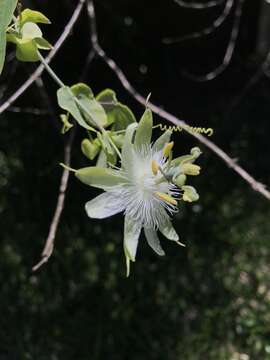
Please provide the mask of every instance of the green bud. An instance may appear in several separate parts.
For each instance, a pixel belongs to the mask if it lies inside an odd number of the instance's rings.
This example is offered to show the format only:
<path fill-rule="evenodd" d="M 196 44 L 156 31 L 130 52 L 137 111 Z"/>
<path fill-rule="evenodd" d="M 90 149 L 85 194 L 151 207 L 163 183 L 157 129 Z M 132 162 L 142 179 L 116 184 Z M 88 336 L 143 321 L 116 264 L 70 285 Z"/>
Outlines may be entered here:
<path fill-rule="evenodd" d="M 88 159 L 93 160 L 97 155 L 99 153 L 100 147 L 99 141 L 96 138 L 93 143 L 88 139 L 84 139 L 81 144 L 81 149 L 83 153 Z"/>
<path fill-rule="evenodd" d="M 69 122 L 68 117 L 69 116 L 65 114 L 61 114 L 60 117 L 63 124 L 63 126 L 61 132 L 63 134 L 64 134 L 70 130 L 73 126 L 73 124 Z"/>
<path fill-rule="evenodd" d="M 198 200 L 199 199 L 199 195 L 194 187 L 190 186 L 182 186 L 182 190 L 184 191 L 183 196 L 183 200 L 189 202 L 193 202 Z"/>

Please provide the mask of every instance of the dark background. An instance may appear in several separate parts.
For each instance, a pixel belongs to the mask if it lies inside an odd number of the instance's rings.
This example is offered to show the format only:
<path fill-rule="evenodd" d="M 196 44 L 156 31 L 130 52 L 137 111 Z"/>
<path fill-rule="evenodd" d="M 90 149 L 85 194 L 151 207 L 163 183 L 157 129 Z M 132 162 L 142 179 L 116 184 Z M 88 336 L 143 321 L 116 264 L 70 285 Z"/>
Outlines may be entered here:
<path fill-rule="evenodd" d="M 136 264 L 132 266 L 131 278 L 126 279 L 122 247 L 123 219 L 121 215 L 101 221 L 87 219 L 83 204 L 98 193 L 71 177 L 64 212 L 56 238 L 56 248 L 48 264 L 32 275 L 31 268 L 39 258 L 55 206 L 61 174 L 58 163 L 63 160 L 64 137 L 60 134 L 55 92 L 57 88 L 46 73 L 43 77 L 47 101 L 35 84 L 7 111 L 1 115 L 0 134 L 0 359 L 69 360 L 77 359 L 146 360 L 237 360 L 270 359 L 270 268 L 269 203 L 215 155 L 185 133 L 173 134 L 177 153 L 187 153 L 192 146 L 200 146 L 203 152 L 199 162 L 203 169 L 202 176 L 192 179 L 200 194 L 199 203 L 183 204 L 173 223 L 187 248 L 180 248 L 163 239 L 162 244 L 168 256 L 159 259 L 141 238 Z M 203 10 L 185 9 L 172 1 L 99 0 L 95 2 L 100 43 L 126 74 L 130 82 L 145 96 L 151 91 L 151 100 L 193 126 L 212 127 L 215 132 L 211 139 L 235 159 L 259 181 L 269 185 L 269 149 L 270 81 L 261 70 L 268 44 L 267 32 L 260 31 L 267 21 L 268 8 L 263 0 L 246 0 L 243 5 L 240 30 L 232 60 L 226 70 L 212 81 L 200 82 L 192 80 L 187 74 L 202 75 L 212 71 L 222 62 L 235 19 L 235 7 L 224 24 L 210 35 L 171 45 L 163 44 L 164 37 L 180 37 L 209 26 L 222 11 L 225 5 Z M 114 73 L 97 57 L 86 71 L 85 62 L 91 47 L 88 15 L 85 8 L 72 34 L 52 62 L 52 66 L 66 84 L 76 83 L 84 71 L 84 80 L 96 93 L 107 87 L 113 88 L 121 101 L 127 104 L 139 119 L 143 109 L 123 88 Z M 24 5 L 43 12 L 52 20 L 52 25 L 42 27 L 46 38 L 55 43 L 78 2 L 69 0 L 47 1 L 23 1 Z M 13 48 L 9 45 L 7 62 L 0 81 L 1 102 L 14 92 L 37 65 L 17 62 L 12 56 Z M 77 131 L 72 156 L 72 167 L 86 166 L 87 162 L 79 150 L 83 132 Z M 37 116 L 26 112 L 29 107 L 43 110 L 44 114 Z M 155 116 L 156 124 L 164 121 Z"/>

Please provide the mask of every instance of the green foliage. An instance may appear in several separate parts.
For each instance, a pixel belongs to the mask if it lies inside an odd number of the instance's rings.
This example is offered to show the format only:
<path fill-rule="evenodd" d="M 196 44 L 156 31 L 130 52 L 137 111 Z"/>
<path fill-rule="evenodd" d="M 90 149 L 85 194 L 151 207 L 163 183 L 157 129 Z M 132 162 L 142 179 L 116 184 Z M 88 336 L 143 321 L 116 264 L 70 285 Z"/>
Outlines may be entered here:
<path fill-rule="evenodd" d="M 4 65 L 6 50 L 6 32 L 7 28 L 10 23 L 17 4 L 17 0 L 0 0 L 0 10 L 1 8 L 0 15 L 0 75 L 1 73 Z"/>
<path fill-rule="evenodd" d="M 135 117 L 133 113 L 129 108 L 118 101 L 116 97 L 116 93 L 110 89 L 105 89 L 97 95 L 96 99 L 102 104 L 106 112 L 108 119 L 108 124 L 113 124 L 112 129 L 116 131 L 125 129 L 130 124 L 136 121 Z"/>

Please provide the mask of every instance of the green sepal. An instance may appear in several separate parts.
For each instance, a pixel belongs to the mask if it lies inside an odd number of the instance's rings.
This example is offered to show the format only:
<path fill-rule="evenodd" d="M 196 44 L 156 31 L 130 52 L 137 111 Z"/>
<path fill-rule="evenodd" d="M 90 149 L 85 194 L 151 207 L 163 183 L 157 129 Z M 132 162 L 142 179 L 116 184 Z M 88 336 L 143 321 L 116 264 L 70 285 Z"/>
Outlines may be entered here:
<path fill-rule="evenodd" d="M 41 12 L 32 10 L 27 8 L 22 11 L 20 17 L 19 17 L 16 19 L 20 22 L 20 26 L 22 26 L 24 23 L 29 22 L 38 23 L 49 24 L 51 23 L 49 19 L 44 15 Z"/>
<path fill-rule="evenodd" d="M 35 62 L 39 61 L 39 58 L 37 54 L 38 47 L 34 39 L 17 39 L 16 53 L 16 57 L 19 61 L 28 62 Z"/>
<path fill-rule="evenodd" d="M 53 48 L 53 47 L 48 41 L 43 38 L 35 38 L 35 42 L 36 42 L 38 48 L 42 50 L 49 50 Z"/>
<path fill-rule="evenodd" d="M 150 109 L 146 109 L 138 125 L 138 126 L 135 137 L 135 146 L 140 147 L 145 145 L 149 145 L 151 141 L 152 133 L 153 122 L 152 113 Z"/>
<path fill-rule="evenodd" d="M 117 171 L 107 168 L 97 167 L 93 166 L 95 167 L 88 167 L 82 168 L 76 171 L 75 174 L 78 179 L 82 182 L 90 186 L 97 187 L 95 188 L 107 189 L 114 186 L 124 183 L 124 179 L 120 176 L 119 176 Z"/>

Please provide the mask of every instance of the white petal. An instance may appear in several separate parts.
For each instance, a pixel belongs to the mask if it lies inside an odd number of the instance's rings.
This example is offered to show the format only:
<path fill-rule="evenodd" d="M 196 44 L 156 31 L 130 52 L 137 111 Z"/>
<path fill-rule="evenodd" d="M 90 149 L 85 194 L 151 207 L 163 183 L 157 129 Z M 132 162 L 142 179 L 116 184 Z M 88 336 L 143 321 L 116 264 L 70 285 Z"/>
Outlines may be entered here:
<path fill-rule="evenodd" d="M 125 215 L 124 234 L 124 247 L 125 251 L 130 259 L 130 260 L 135 261 L 136 253 L 137 251 L 138 241 L 141 229 L 141 224 L 138 222 L 136 222 L 129 217 Z"/>
<path fill-rule="evenodd" d="M 124 210 L 124 205 L 122 201 L 120 196 L 118 197 L 114 194 L 109 193 L 111 192 L 105 192 L 98 196 L 92 200 L 88 201 L 85 205 L 85 208 L 88 216 L 92 218 L 102 219 L 116 214 Z"/>
<path fill-rule="evenodd" d="M 160 242 L 157 235 L 156 231 L 152 229 L 148 228 L 144 228 L 145 235 L 148 243 L 149 245 L 158 255 L 163 256 L 165 255 L 165 253 L 161 247 Z"/>
<path fill-rule="evenodd" d="M 138 125 L 137 123 L 132 123 L 127 127 L 125 135 L 124 142 L 122 149 L 122 154 L 121 152 L 122 157 L 121 164 L 122 162 L 122 167 L 126 170 L 127 170 L 132 166 L 133 154 L 133 148 L 132 139 L 135 131 Z"/>
<path fill-rule="evenodd" d="M 174 228 L 172 225 L 170 220 L 168 220 L 164 225 L 159 228 L 160 232 L 168 239 L 174 241 L 179 241 L 179 237 Z"/>

